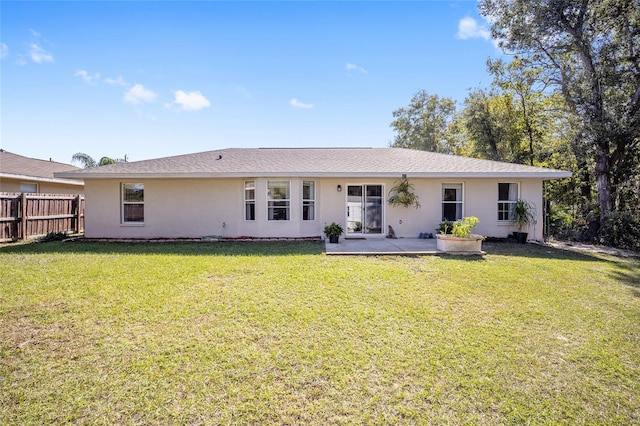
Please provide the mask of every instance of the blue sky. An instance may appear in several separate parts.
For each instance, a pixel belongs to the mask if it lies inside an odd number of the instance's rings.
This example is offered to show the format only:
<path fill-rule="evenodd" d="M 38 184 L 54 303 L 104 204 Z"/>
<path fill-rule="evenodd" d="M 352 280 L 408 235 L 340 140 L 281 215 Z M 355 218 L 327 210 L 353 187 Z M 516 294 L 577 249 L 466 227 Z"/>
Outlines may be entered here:
<path fill-rule="evenodd" d="M 461 104 L 469 88 L 491 83 L 485 68 L 485 59 L 498 53 L 488 37 L 486 22 L 479 16 L 476 1 L 351 2 L 229 2 L 207 1 L 179 2 L 21 2 L 1 1 L 0 36 L 0 147 L 21 155 L 69 163 L 74 152 L 84 152 L 96 158 L 128 156 L 130 161 L 231 147 L 284 147 L 387 146 L 393 140 L 392 111 L 407 104 L 418 90 L 453 98 Z"/>

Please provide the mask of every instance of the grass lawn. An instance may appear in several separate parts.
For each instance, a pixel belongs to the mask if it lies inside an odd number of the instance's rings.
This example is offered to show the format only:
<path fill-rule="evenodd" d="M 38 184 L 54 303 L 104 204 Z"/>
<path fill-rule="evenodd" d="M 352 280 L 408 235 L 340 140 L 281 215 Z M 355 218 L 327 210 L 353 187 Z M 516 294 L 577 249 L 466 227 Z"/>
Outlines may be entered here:
<path fill-rule="evenodd" d="M 577 254 L 534 245 L 485 244 L 486 257 L 328 257 L 319 243 L 106 244 L 82 243 L 33 243 L 0 246 L 0 424 L 553 424 L 640 424 L 640 260 Z"/>

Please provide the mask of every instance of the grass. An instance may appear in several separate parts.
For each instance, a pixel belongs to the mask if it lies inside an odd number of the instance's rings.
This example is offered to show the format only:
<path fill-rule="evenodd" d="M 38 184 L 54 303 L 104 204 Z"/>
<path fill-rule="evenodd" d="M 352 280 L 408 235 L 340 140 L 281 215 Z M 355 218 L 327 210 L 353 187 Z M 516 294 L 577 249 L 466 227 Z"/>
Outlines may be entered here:
<path fill-rule="evenodd" d="M 640 424 L 640 260 L 578 254 L 530 245 L 485 244 L 486 257 L 328 257 L 317 243 L 107 244 L 51 242 L 1 246 L 0 259 L 0 423 L 5 424 L 567 424 Z"/>

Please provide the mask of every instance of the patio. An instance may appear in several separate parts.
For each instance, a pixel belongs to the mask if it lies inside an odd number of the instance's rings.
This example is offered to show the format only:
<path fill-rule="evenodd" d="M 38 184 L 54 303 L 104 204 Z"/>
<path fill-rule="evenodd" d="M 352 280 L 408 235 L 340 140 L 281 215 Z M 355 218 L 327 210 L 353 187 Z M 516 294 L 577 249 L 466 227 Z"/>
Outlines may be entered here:
<path fill-rule="evenodd" d="M 402 238 L 395 239 L 385 238 L 373 238 L 367 239 L 361 238 L 357 239 L 341 238 L 339 244 L 332 244 L 325 240 L 325 249 L 327 255 L 433 255 L 441 253 L 436 250 L 436 239 Z"/>

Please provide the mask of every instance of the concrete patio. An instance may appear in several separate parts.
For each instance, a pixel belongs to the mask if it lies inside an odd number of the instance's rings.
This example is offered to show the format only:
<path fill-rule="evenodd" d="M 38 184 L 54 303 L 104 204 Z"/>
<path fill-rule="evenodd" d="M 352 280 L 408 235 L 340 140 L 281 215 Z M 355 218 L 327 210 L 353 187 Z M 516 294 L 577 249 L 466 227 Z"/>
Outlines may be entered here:
<path fill-rule="evenodd" d="M 393 239 L 387 238 L 351 239 L 342 237 L 338 244 L 332 244 L 325 240 L 326 255 L 433 255 L 441 253 L 436 250 L 436 239 L 403 238 Z"/>

